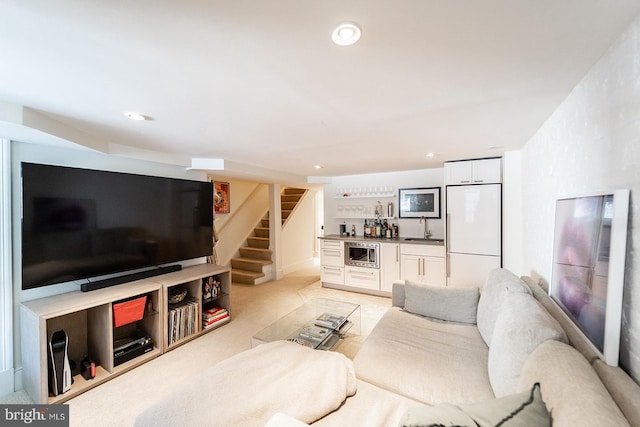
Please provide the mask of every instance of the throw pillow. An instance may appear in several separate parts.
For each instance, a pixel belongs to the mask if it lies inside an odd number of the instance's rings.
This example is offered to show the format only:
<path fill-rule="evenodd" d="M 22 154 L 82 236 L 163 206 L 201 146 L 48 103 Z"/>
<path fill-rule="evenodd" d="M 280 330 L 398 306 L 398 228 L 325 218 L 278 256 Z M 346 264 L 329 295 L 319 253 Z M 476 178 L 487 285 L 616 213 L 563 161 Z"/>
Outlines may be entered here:
<path fill-rule="evenodd" d="M 551 427 L 551 417 L 541 396 L 539 383 L 535 383 L 530 390 L 520 393 L 485 402 L 462 405 L 443 404 L 432 407 L 415 407 L 408 410 L 400 424 L 404 427 L 528 427 Z"/>
<path fill-rule="evenodd" d="M 405 310 L 412 313 L 437 319 L 464 323 L 475 324 L 476 320 L 477 307 L 479 298 L 479 290 L 477 287 L 467 288 L 454 288 L 434 286 L 406 281 L 405 284 Z"/>
<path fill-rule="evenodd" d="M 566 334 L 560 325 L 534 297 L 528 294 L 512 294 L 509 299 L 509 305 L 503 305 L 496 319 L 492 340 L 489 349 L 487 368 L 491 385 L 495 396 L 500 397 L 506 396 L 518 391 L 517 385 L 524 363 L 532 352 L 543 342 L 550 339 L 565 342 L 567 341 Z"/>
<path fill-rule="evenodd" d="M 496 268 L 489 273 L 484 286 L 481 291 L 481 295 L 478 303 L 477 318 L 477 326 L 486 344 L 490 345 L 497 317 L 500 312 L 502 304 L 508 301 L 509 295 L 521 293 L 531 294 L 529 287 L 517 276 L 507 269 L 501 268 Z"/>

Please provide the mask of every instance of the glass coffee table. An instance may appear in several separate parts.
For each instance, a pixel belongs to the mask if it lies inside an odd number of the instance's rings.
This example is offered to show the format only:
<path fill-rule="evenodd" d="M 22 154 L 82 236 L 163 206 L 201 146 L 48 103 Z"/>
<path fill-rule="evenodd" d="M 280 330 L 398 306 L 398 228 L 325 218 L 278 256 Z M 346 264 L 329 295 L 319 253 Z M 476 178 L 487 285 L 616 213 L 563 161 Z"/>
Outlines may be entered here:
<path fill-rule="evenodd" d="M 317 298 L 309 301 L 257 333 L 251 339 L 251 348 L 264 343 L 280 340 L 289 340 L 316 349 L 329 350 L 335 347 L 338 342 L 350 336 L 360 335 L 361 327 L 361 310 L 360 305 L 346 302 L 321 298 Z"/>

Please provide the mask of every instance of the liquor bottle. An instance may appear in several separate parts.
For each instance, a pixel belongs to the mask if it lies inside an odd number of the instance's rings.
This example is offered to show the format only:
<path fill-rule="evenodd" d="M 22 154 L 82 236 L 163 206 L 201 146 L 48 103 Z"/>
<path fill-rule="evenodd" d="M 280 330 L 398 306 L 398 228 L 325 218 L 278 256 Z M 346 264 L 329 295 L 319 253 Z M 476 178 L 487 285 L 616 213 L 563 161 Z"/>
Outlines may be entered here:
<path fill-rule="evenodd" d="M 376 206 L 375 209 L 375 214 L 378 218 L 384 215 L 382 205 L 380 201 L 378 201 Z"/>
<path fill-rule="evenodd" d="M 371 237 L 371 228 L 366 219 L 365 221 L 365 237 Z"/>

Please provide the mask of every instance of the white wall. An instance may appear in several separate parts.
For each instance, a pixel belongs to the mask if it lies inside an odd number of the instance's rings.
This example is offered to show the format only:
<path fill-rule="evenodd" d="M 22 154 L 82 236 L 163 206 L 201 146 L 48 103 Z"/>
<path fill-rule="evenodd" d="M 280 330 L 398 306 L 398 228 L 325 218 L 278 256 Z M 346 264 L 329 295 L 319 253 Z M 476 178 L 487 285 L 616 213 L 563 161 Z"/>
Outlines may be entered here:
<path fill-rule="evenodd" d="M 640 380 L 640 124 L 640 17 L 631 26 L 590 71 L 522 150 L 524 260 L 526 265 L 548 282 L 550 281 L 555 200 L 560 197 L 626 188 L 631 190 L 630 215 L 627 250 L 620 363 L 636 380 Z"/>
<path fill-rule="evenodd" d="M 219 265 L 230 265 L 231 259 L 239 255 L 239 247 L 245 245 L 247 237 L 252 236 L 255 227 L 268 211 L 269 201 L 269 189 L 267 184 L 219 176 L 209 176 L 215 181 L 228 182 L 230 191 L 230 214 L 216 214 L 214 222 L 218 239 L 215 249 Z"/>
<path fill-rule="evenodd" d="M 281 246 L 282 254 L 282 267 L 284 274 L 288 274 L 302 268 L 308 267 L 313 265 L 313 258 L 316 251 L 316 243 L 317 239 L 316 226 L 316 211 L 318 207 L 316 203 L 316 189 L 309 189 L 305 195 L 298 204 L 283 228 L 281 236 L 282 242 Z"/>
<path fill-rule="evenodd" d="M 13 298 L 12 283 L 11 219 L 10 201 L 11 193 L 10 141 L 5 139 L 0 139 L 0 270 L 0 397 L 14 391 L 13 336 L 13 317 L 12 302 Z"/>
<path fill-rule="evenodd" d="M 504 154 L 502 164 L 503 164 L 502 207 L 503 212 L 502 217 L 502 259 L 503 267 L 508 269 L 516 274 L 520 276 L 528 274 L 526 267 L 523 262 L 522 210 L 522 158 L 521 151 L 511 151 Z"/>
<path fill-rule="evenodd" d="M 84 149 L 65 149 L 42 145 L 11 142 L 11 163 L 12 223 L 13 254 L 13 276 L 14 332 L 13 349 L 16 372 L 16 389 L 22 389 L 21 375 L 20 337 L 19 306 L 21 302 L 56 294 L 72 291 L 79 290 L 80 285 L 73 282 L 23 291 L 21 289 L 21 227 L 20 210 L 21 204 L 20 165 L 21 161 L 77 167 L 132 173 L 147 175 L 198 180 L 206 180 L 206 174 L 198 171 L 189 171 L 183 167 L 137 160 L 104 154 Z"/>
<path fill-rule="evenodd" d="M 350 225 L 355 224 L 357 236 L 362 236 L 364 219 L 344 219 L 336 218 L 338 205 L 363 205 L 373 208 L 379 199 L 385 211 L 390 200 L 394 203 L 395 216 L 398 217 L 398 190 L 404 188 L 441 187 L 441 219 L 429 219 L 428 224 L 434 238 L 444 238 L 444 177 L 442 168 L 420 170 L 334 177 L 331 183 L 324 186 L 324 235 L 339 234 L 339 224 L 346 222 L 348 231 L 352 230 Z M 336 198 L 337 189 L 359 188 L 363 187 L 393 187 L 393 197 L 353 198 Z M 413 219 L 404 218 L 393 221 L 399 225 L 399 232 L 401 237 L 423 237 L 424 227 L 417 218 Z"/>

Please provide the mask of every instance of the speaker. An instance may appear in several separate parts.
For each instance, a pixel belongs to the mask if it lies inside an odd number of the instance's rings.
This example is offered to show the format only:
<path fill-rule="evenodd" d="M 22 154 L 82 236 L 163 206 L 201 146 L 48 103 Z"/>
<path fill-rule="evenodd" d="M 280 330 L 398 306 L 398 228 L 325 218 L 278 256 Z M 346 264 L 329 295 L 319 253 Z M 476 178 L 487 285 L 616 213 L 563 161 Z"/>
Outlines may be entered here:
<path fill-rule="evenodd" d="M 68 356 L 68 337 L 64 330 L 59 330 L 52 334 L 49 344 L 49 391 L 55 396 L 62 394 L 70 389 L 72 381 L 71 369 Z"/>

